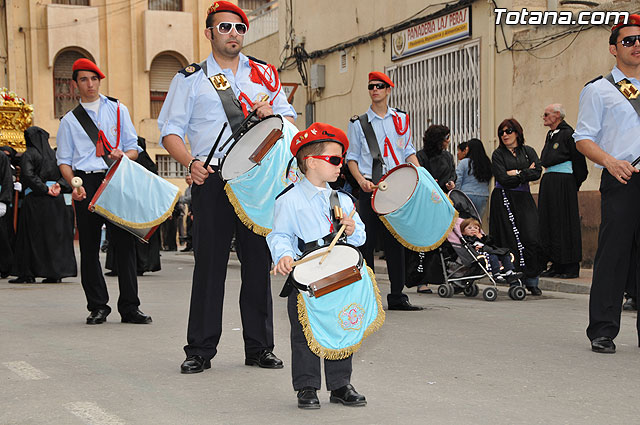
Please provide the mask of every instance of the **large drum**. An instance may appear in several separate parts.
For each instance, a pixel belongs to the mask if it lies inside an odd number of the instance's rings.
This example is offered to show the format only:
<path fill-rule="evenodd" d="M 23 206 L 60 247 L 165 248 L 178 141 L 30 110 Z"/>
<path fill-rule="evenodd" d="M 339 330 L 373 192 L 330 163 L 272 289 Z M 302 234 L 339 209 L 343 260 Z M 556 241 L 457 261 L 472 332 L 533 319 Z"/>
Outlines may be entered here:
<path fill-rule="evenodd" d="M 384 321 L 385 315 L 381 302 L 380 294 L 372 271 L 366 266 L 358 249 L 348 244 L 336 244 L 320 265 L 321 256 L 326 253 L 327 247 L 318 248 L 307 253 L 300 259 L 313 258 L 294 267 L 289 278 L 300 291 L 298 295 L 298 317 L 303 329 L 309 348 L 319 357 L 334 360 L 345 358 L 357 351 L 365 338 L 380 328 Z"/>
<path fill-rule="evenodd" d="M 380 215 L 380 219 L 399 242 L 407 248 L 414 251 L 423 252 L 435 249 L 445 240 L 448 233 L 454 224 L 458 214 L 450 201 L 430 174 L 422 167 L 416 167 L 411 164 L 402 164 L 392 169 L 381 178 L 379 188 L 374 190 L 371 200 L 373 210 Z"/>
<path fill-rule="evenodd" d="M 141 240 L 147 242 L 159 225 L 172 215 L 175 204 L 179 198 L 178 187 L 172 184 L 141 166 L 124 155 L 123 157 L 112 165 L 88 206 L 89 210 L 104 217 L 116 225 L 128 231 L 136 236 Z"/>
<path fill-rule="evenodd" d="M 294 125 L 278 116 L 270 116 L 256 123 L 247 130 L 244 135 L 236 140 L 227 152 L 221 163 L 220 172 L 222 179 L 226 181 L 225 190 L 238 216 L 245 225 L 259 235 L 266 236 L 272 228 L 276 196 L 290 184 L 297 181 L 297 167 L 292 167 L 286 176 L 287 165 L 291 159 L 290 142 L 298 130 Z"/>

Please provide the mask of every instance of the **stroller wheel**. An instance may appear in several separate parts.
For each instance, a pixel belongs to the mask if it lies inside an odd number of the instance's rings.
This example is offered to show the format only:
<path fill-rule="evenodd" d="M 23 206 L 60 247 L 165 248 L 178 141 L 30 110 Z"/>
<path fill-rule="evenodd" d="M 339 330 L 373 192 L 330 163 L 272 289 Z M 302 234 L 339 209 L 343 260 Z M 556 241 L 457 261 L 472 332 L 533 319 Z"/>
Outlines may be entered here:
<path fill-rule="evenodd" d="M 492 287 L 487 287 L 483 292 L 483 297 L 485 301 L 495 301 L 498 295 L 498 293 L 497 289 Z"/>
<path fill-rule="evenodd" d="M 464 295 L 468 297 L 475 297 L 478 295 L 479 291 L 478 285 L 474 283 L 470 283 L 464 290 Z"/>
<path fill-rule="evenodd" d="M 449 297 L 448 296 L 448 289 L 446 285 L 444 284 L 442 284 L 438 286 L 438 290 L 437 291 L 439 296 L 445 298 Z"/>
<path fill-rule="evenodd" d="M 524 288 L 520 286 L 514 286 L 512 291 L 513 295 L 512 297 L 514 300 L 521 301 L 525 299 L 526 297 L 526 292 Z"/>

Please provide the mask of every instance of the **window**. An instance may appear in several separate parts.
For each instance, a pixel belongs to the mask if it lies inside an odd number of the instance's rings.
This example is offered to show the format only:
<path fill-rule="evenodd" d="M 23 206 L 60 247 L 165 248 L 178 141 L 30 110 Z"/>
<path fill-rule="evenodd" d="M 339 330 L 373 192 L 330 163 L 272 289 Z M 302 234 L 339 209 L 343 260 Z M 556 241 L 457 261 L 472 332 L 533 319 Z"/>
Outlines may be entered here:
<path fill-rule="evenodd" d="M 183 11 L 182 0 L 148 0 L 148 9 L 151 10 L 174 11 Z"/>
<path fill-rule="evenodd" d="M 72 67 L 74 62 L 80 58 L 86 58 L 87 56 L 75 50 L 68 50 L 59 54 L 55 60 L 53 69 L 54 87 L 54 113 L 56 118 L 60 118 L 67 112 L 76 106 L 80 98 L 78 94 L 74 91 L 72 84 Z"/>
<path fill-rule="evenodd" d="M 186 168 L 172 157 L 169 155 L 156 155 L 156 161 L 158 168 L 158 173 L 160 177 L 167 178 L 183 178 L 186 176 L 187 172 Z"/>
<path fill-rule="evenodd" d="M 238 0 L 238 6 L 242 9 L 246 11 L 251 11 L 257 9 L 266 4 L 270 2 L 272 0 Z"/>
<path fill-rule="evenodd" d="M 150 69 L 150 118 L 157 118 L 159 114 L 169 89 L 170 84 L 172 79 L 175 75 L 183 66 L 177 58 L 168 54 L 160 54 L 152 61 Z"/>
<path fill-rule="evenodd" d="M 429 125 L 438 124 L 449 126 L 451 133 L 451 142 L 448 149 L 455 155 L 458 144 L 471 138 L 480 136 L 480 126 L 479 43 L 475 41 L 461 45 L 458 45 L 395 65 L 386 69 L 397 87 L 392 90 L 389 104 L 409 113 L 413 142 L 416 149 L 421 149 L 424 132 Z"/>

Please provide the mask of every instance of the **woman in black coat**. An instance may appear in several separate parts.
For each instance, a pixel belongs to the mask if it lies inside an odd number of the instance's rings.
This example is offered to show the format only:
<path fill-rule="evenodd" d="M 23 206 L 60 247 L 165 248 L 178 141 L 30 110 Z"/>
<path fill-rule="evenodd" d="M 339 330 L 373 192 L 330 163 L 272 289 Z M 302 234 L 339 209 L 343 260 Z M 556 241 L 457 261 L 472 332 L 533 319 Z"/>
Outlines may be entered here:
<path fill-rule="evenodd" d="M 423 142 L 423 148 L 416 153 L 420 165 L 425 168 L 438 183 L 442 190 L 446 193 L 455 187 L 455 182 L 457 178 L 453 156 L 447 149 L 449 143 L 450 131 L 448 127 L 443 125 L 430 125 L 424 133 Z"/>
<path fill-rule="evenodd" d="M 538 276 L 545 267 L 542 261 L 542 252 L 539 237 L 538 216 L 535 202 L 530 192 L 529 183 L 540 179 L 542 170 L 538 156 L 534 149 L 525 145 L 523 130 L 517 120 L 510 118 L 500 123 L 497 130 L 500 144 L 492 156 L 492 170 L 496 183 L 490 199 L 490 233 L 498 245 L 508 247 L 515 256 L 514 266 L 525 274 L 525 284 L 532 295 L 540 295 L 541 291 L 538 287 Z"/>

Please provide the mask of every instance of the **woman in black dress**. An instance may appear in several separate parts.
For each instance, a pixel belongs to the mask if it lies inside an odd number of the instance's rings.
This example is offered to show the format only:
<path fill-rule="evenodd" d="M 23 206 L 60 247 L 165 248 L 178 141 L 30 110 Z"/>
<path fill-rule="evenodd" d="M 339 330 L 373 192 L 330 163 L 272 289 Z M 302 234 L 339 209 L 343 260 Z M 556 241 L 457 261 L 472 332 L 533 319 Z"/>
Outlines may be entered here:
<path fill-rule="evenodd" d="M 525 274 L 525 284 L 532 295 L 539 295 L 543 292 L 538 287 L 538 277 L 544 267 L 539 237 L 537 208 L 529 189 L 529 182 L 540 179 L 542 170 L 538 155 L 532 147 L 526 146 L 522 126 L 513 118 L 503 120 L 498 127 L 499 146 L 492 154 L 492 170 L 496 183 L 490 199 L 490 233 L 498 246 L 508 247 L 515 256 L 514 266 Z"/>

